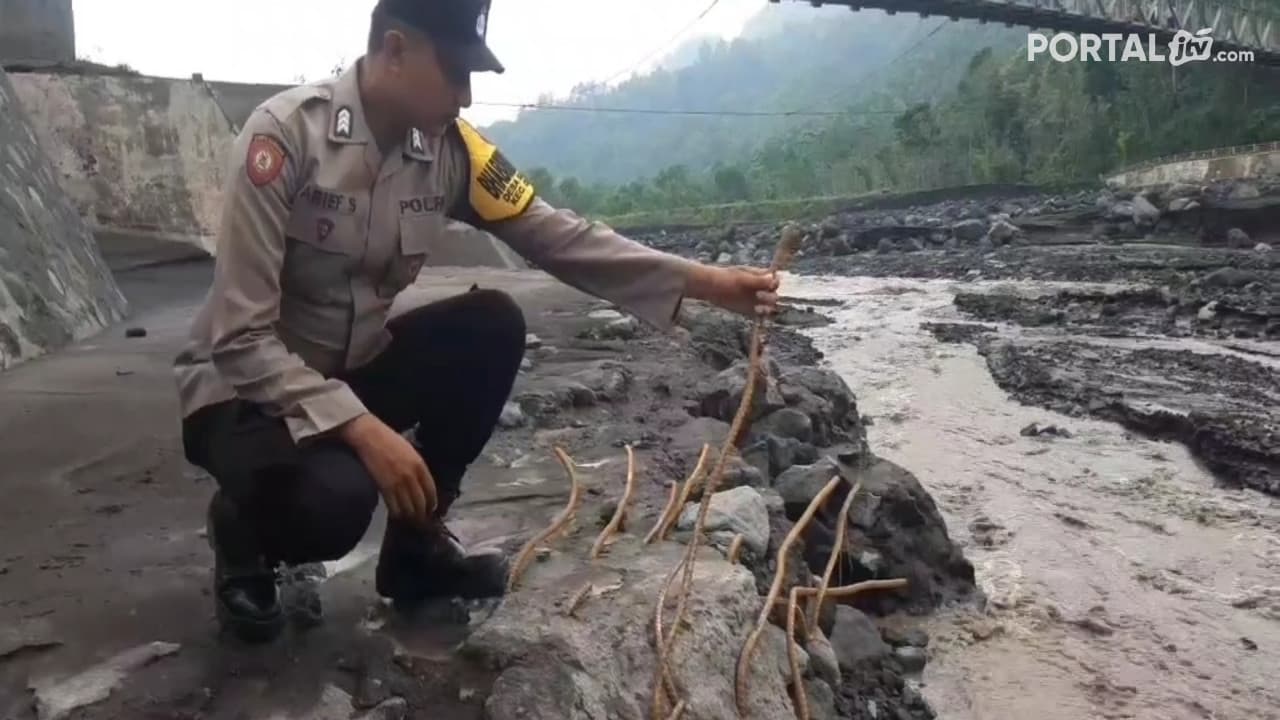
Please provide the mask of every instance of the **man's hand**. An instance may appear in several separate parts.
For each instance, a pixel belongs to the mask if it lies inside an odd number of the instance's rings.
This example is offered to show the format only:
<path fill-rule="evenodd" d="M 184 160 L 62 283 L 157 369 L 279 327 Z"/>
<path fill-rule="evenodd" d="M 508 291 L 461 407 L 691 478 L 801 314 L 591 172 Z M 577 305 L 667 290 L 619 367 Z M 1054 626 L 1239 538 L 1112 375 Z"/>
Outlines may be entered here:
<path fill-rule="evenodd" d="M 773 315 L 776 311 L 778 299 L 777 292 L 780 283 L 777 275 L 766 269 L 743 267 L 722 267 L 699 265 L 689 277 L 688 293 L 692 298 L 700 299 L 744 315 Z"/>
<path fill-rule="evenodd" d="M 437 506 L 437 496 L 434 480 L 417 450 L 405 439 L 371 413 L 360 416 L 341 427 L 340 435 L 356 452 L 377 483 L 391 517 L 424 525 Z"/>

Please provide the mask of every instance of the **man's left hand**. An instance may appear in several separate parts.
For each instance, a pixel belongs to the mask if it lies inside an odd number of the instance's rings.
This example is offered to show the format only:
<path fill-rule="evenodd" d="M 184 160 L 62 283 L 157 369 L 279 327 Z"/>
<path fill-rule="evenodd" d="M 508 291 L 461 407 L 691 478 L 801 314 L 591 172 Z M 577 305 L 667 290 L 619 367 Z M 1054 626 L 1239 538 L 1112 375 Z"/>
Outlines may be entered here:
<path fill-rule="evenodd" d="M 776 312 L 778 300 L 777 292 L 780 282 L 777 274 L 765 269 L 745 267 L 721 267 L 701 265 L 690 279 L 689 295 L 743 315 L 752 316 L 771 316 Z"/>

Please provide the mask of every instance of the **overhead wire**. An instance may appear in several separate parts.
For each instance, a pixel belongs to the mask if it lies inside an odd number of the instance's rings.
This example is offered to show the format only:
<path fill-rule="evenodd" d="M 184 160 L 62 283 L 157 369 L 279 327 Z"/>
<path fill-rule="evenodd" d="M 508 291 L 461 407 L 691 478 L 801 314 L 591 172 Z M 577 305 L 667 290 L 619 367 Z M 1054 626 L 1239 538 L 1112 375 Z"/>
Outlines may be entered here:
<path fill-rule="evenodd" d="M 650 60 L 660 52 L 667 48 L 671 43 L 682 36 L 705 18 L 718 4 L 721 0 L 712 0 L 698 15 L 660 45 L 656 47 L 638 61 L 608 77 L 603 83 L 607 85 L 622 76 L 635 70 Z"/>
<path fill-rule="evenodd" d="M 531 102 L 473 101 L 472 105 L 513 108 L 523 110 L 545 110 L 573 112 L 656 115 L 722 117 L 845 117 L 895 115 L 900 114 L 902 110 L 790 110 L 770 111 L 655 108 L 609 107 Z M 895 64 L 945 27 L 948 21 L 943 19 L 935 28 L 887 62 L 886 67 Z M 680 36 L 703 18 L 718 4 L 719 0 L 713 0 L 696 18 L 673 36 L 672 40 Z M 618 73 L 615 77 L 631 70 L 647 61 L 647 58 Z M 650 54 L 650 58 L 672 41 L 668 41 Z M 864 79 L 871 74 L 866 72 Z"/>

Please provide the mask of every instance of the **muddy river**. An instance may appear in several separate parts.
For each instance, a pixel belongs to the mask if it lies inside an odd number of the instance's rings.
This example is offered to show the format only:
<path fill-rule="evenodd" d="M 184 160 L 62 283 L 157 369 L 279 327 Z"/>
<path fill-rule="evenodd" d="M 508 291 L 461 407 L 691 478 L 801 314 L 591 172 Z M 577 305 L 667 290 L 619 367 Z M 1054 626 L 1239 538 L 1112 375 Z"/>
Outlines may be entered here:
<path fill-rule="evenodd" d="M 1095 718 L 1258 720 L 1280 716 L 1280 501 L 1254 491 L 1222 489 L 1181 444 L 1145 440 L 1112 423 L 1062 415 L 1016 403 L 994 384 L 978 351 L 968 344 L 942 344 L 919 325 L 929 321 L 963 321 L 951 302 L 958 282 L 886 279 L 790 277 L 785 285 L 788 296 L 846 300 L 846 307 L 822 309 L 837 320 L 830 326 L 806 331 L 856 392 L 861 411 L 874 419 L 867 432 L 874 451 L 914 472 L 937 500 L 954 540 L 963 545 L 989 601 L 985 610 L 947 610 L 929 620 L 931 658 L 920 688 L 942 717 L 954 720 L 1073 720 Z M 1066 429 L 1069 436 L 1025 436 L 1019 431 L 1032 423 Z M 1080 336 L 1076 342 L 1112 343 L 1117 341 Z M 982 290 L 983 283 L 963 283 L 964 291 Z M 1214 346 L 1196 341 L 1198 352 Z"/>

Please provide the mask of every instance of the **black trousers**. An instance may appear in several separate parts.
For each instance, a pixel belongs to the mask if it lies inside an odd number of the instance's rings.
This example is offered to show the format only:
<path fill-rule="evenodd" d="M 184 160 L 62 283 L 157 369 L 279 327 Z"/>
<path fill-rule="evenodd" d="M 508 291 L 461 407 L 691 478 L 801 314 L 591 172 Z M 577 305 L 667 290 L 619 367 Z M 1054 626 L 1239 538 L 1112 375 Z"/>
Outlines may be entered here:
<path fill-rule="evenodd" d="M 516 378 L 525 347 L 525 322 L 519 307 L 507 294 L 492 290 L 477 290 L 405 312 L 387 325 L 394 339 L 383 353 L 365 366 L 339 375 L 381 420 L 400 433 L 414 427 L 413 438 L 437 484 L 440 512 L 446 511 L 460 493 L 463 474 L 488 442 Z M 201 409 L 183 421 L 183 440 L 186 459 L 210 473 L 256 535 L 256 544 L 269 561 L 293 565 L 339 559 L 363 538 L 380 497 L 375 482 L 353 450 L 338 438 L 327 437 L 295 444 L 283 420 L 267 414 L 260 406 L 240 399 Z"/>

